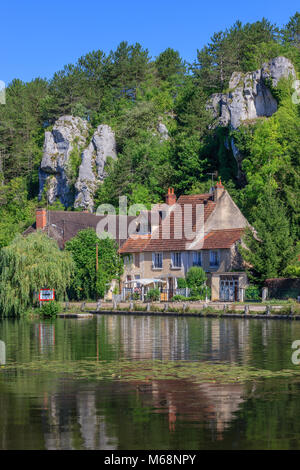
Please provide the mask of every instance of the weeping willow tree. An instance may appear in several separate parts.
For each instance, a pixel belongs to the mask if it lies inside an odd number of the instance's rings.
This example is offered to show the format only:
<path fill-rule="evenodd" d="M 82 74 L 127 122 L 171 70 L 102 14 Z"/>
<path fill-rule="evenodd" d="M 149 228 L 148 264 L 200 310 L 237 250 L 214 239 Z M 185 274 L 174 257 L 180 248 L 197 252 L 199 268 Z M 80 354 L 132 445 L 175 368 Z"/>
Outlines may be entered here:
<path fill-rule="evenodd" d="M 70 284 L 74 269 L 74 263 L 71 255 L 67 252 L 59 249 L 56 242 L 44 234 L 37 232 L 25 238 L 19 234 L 10 245 L 2 249 L 0 253 L 0 316 L 16 316 L 25 312 L 28 308 L 32 306 L 37 292 L 42 288 L 55 289 L 56 294 L 56 298 L 61 298 Z"/>

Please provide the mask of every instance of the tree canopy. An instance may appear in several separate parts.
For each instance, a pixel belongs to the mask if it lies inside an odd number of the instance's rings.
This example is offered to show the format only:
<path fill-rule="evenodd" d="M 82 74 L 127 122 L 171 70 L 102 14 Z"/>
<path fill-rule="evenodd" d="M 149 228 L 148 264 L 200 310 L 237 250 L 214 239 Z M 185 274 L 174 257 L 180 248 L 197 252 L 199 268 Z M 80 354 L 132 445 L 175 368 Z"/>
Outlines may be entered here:
<path fill-rule="evenodd" d="M 78 232 L 77 235 L 66 243 L 66 251 L 70 253 L 74 260 L 76 268 L 72 281 L 70 289 L 70 294 L 72 298 L 81 299 L 97 299 L 99 296 L 103 298 L 109 287 L 113 279 L 119 279 L 123 268 L 123 263 L 118 254 L 116 242 L 109 238 L 103 239 L 99 239 L 96 233 L 93 229 L 86 229 Z M 96 269 L 96 247 L 98 244 L 98 272 Z"/>
<path fill-rule="evenodd" d="M 29 235 L 25 237 L 18 235 L 11 244 L 0 251 L 0 309 L 1 315 L 8 316 L 17 316 L 23 314 L 37 300 L 39 290 L 43 288 L 54 289 L 57 299 L 62 299 L 70 283 L 74 270 L 74 264 L 72 258 L 68 252 L 60 250 L 56 242 L 43 233 L 38 232 Z"/>

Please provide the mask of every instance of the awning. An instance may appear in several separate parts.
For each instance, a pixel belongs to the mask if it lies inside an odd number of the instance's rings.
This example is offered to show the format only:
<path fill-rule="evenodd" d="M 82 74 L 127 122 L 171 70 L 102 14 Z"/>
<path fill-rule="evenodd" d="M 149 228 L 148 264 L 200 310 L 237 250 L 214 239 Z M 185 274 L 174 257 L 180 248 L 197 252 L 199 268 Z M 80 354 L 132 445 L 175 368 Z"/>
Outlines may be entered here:
<path fill-rule="evenodd" d="M 147 278 L 149 279 L 134 279 L 130 281 L 127 281 L 123 284 L 132 284 L 134 283 L 146 286 L 152 284 L 162 283 L 166 283 L 168 281 L 161 279 L 153 279 Z"/>

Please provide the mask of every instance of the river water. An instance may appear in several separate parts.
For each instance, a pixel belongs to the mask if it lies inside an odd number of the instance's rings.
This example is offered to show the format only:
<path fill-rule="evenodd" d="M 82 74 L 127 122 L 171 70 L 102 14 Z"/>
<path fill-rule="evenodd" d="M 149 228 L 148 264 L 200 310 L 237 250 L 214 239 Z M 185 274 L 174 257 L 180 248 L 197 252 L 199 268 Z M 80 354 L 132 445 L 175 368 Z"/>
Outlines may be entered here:
<path fill-rule="evenodd" d="M 39 360 L 50 365 L 83 361 L 105 361 L 113 365 L 119 361 L 188 361 L 238 364 L 273 371 L 300 367 L 292 364 L 292 343 L 300 338 L 300 322 L 269 320 L 191 318 L 154 316 L 114 315 L 100 315 L 91 319 L 58 319 L 54 321 L 0 320 L 0 409 L 0 449 L 99 449 L 114 450 L 155 449 L 159 450 L 210 449 L 300 449 L 300 378 L 270 378 L 242 383 L 223 384 L 218 382 L 196 383 L 187 378 L 153 380 L 145 384 L 114 377 L 102 380 L 75 378 L 67 371 L 58 373 L 6 368 L 9 364 L 25 365 Z"/>

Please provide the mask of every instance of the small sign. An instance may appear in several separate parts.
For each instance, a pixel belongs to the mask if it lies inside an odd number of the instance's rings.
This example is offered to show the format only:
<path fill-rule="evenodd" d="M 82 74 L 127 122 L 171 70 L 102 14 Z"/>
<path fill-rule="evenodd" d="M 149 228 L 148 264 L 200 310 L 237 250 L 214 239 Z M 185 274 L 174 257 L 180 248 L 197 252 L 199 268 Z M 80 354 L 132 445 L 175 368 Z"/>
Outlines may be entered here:
<path fill-rule="evenodd" d="M 55 291 L 51 289 L 41 289 L 39 292 L 39 301 L 51 301 L 55 300 Z"/>

